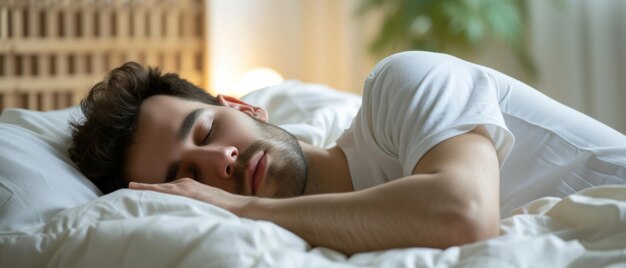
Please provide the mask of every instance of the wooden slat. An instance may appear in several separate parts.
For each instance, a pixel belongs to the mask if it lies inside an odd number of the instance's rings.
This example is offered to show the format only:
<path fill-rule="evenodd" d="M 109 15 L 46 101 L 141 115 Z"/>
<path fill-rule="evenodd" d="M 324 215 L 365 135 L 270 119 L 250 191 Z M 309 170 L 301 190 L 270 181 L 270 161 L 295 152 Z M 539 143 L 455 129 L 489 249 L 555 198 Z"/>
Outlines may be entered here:
<path fill-rule="evenodd" d="M 39 92 L 42 94 L 42 110 L 47 111 L 45 110 L 50 110 L 54 108 L 52 105 L 52 99 L 50 93 L 49 95 L 49 91 L 43 91 Z"/>
<path fill-rule="evenodd" d="M 38 21 L 39 17 L 39 8 L 31 8 L 26 10 L 28 14 L 28 25 L 29 39 L 36 39 L 39 35 L 39 27 L 40 25 Z"/>
<path fill-rule="evenodd" d="M 0 6 L 0 40 L 4 40 L 8 38 L 8 14 L 9 10 L 8 7 L 4 6 Z"/>
<path fill-rule="evenodd" d="M 15 67 L 14 69 L 15 63 L 15 59 L 14 55 L 10 54 L 5 54 L 5 76 L 8 77 L 15 75 Z"/>
<path fill-rule="evenodd" d="M 42 78 L 17 77 L 3 78 L 3 82 L 0 86 L 0 92 L 11 92 L 17 89 L 29 91 L 35 91 L 41 89 L 54 89 L 64 87 L 78 88 L 83 87 L 88 87 L 92 85 L 96 82 L 102 79 L 102 75 L 95 74 L 90 76 L 85 75 L 81 76 L 58 75 L 54 77 Z M 69 80 L 72 83 L 68 83 Z"/>
<path fill-rule="evenodd" d="M 17 106 L 15 100 L 15 96 L 12 91 L 11 93 L 5 93 L 3 99 L 4 97 L 4 108 L 10 108 L 15 107 Z"/>
<path fill-rule="evenodd" d="M 23 38 L 23 24 L 22 13 L 22 9 L 13 9 L 9 11 L 11 12 L 12 27 L 12 38 L 16 40 L 24 39 Z"/>
<path fill-rule="evenodd" d="M 41 53 L 40 55 L 39 53 L 39 73 L 38 77 L 43 77 L 47 78 L 50 74 L 50 58 L 48 54 Z"/>
<path fill-rule="evenodd" d="M 96 54 L 95 52 L 93 55 L 92 53 L 92 65 L 93 73 L 96 74 L 102 74 L 106 72 L 108 70 L 105 70 L 104 65 L 104 59 L 100 53 Z"/>
<path fill-rule="evenodd" d="M 117 13 L 117 17 L 118 35 L 120 39 L 129 39 L 129 28 L 128 28 L 130 16 L 129 15 L 129 9 L 120 9 L 116 11 Z"/>

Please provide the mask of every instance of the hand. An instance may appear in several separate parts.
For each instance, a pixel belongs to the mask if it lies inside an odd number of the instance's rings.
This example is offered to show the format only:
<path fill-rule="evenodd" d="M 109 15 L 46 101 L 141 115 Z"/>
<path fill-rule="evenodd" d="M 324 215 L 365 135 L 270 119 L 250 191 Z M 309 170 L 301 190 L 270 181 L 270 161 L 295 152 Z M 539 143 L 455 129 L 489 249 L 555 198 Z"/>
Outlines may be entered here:
<path fill-rule="evenodd" d="M 232 194 L 218 188 L 206 185 L 189 178 L 182 178 L 169 183 L 155 184 L 149 184 L 133 182 L 129 182 L 129 188 L 136 190 L 149 190 L 169 194 L 184 196 L 218 206 L 240 216 L 243 207 L 253 200 L 256 197 L 238 195 Z"/>

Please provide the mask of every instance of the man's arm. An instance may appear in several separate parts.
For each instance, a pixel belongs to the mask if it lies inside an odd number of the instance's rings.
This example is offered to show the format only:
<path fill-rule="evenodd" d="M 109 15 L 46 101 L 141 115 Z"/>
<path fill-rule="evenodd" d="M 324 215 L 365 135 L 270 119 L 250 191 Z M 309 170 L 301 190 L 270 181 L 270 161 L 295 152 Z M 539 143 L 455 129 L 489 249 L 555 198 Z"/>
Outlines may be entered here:
<path fill-rule="evenodd" d="M 413 175 L 374 187 L 355 192 L 313 195 L 283 199 L 272 199 L 235 196 L 215 188 L 197 193 L 198 186 L 183 185 L 197 183 L 191 180 L 185 180 L 179 186 L 145 185 L 131 187 L 137 189 L 145 189 L 185 195 L 226 208 L 243 217 L 271 221 L 295 233 L 313 245 L 331 248 L 347 254 L 368 251 L 404 247 L 430 247 L 443 248 L 482 240 L 498 235 L 499 225 L 499 172 L 497 156 L 493 145 L 483 128 L 479 127 L 472 131 L 444 141 L 427 152 L 414 169 Z"/>

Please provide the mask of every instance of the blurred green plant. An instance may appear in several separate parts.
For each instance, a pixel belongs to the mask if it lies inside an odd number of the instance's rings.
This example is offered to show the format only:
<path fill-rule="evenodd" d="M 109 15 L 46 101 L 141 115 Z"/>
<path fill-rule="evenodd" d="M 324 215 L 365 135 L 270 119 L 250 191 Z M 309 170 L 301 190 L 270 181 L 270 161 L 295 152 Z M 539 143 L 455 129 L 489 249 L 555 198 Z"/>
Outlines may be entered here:
<path fill-rule="evenodd" d="M 422 50 L 442 52 L 453 54 L 463 57 L 469 57 L 490 42 L 496 41 L 505 43 L 514 52 L 521 64 L 532 77 L 536 75 L 535 67 L 525 48 L 527 36 L 524 26 L 525 12 L 523 0 L 362 0 L 357 12 L 360 17 L 379 11 L 382 16 L 382 24 L 369 48 L 372 53 L 376 56 L 386 55 L 394 52 L 408 50 Z"/>

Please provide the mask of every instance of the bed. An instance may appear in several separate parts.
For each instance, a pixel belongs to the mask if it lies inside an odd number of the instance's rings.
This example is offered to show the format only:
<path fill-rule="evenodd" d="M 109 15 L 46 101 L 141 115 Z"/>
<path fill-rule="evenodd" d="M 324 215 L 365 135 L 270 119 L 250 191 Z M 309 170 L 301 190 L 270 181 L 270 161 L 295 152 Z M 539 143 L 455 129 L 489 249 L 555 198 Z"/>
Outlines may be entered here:
<path fill-rule="evenodd" d="M 501 221 L 501 235 L 493 239 L 443 250 L 427 248 L 404 248 L 362 253 L 347 256 L 328 248 L 313 247 L 296 235 L 270 222 L 239 218 L 229 212 L 211 205 L 183 197 L 145 191 L 123 190 L 104 195 L 78 171 L 67 155 L 68 141 L 68 119 L 81 117 L 76 106 L 67 109 L 43 112 L 7 108 L 0 115 L 0 267 L 289 267 L 455 267 L 459 266 L 496 267 L 617 267 L 626 265 L 626 186 L 606 186 L 590 188 L 564 198 L 547 197 L 535 200 L 515 210 L 512 216 Z M 322 85 L 288 81 L 279 85 L 256 91 L 242 98 L 247 102 L 267 108 L 270 112 L 270 122 L 279 125 L 303 140 L 322 147 L 330 147 L 343 130 L 348 127 L 360 104 L 360 98 L 353 94 L 338 92 Z"/>

